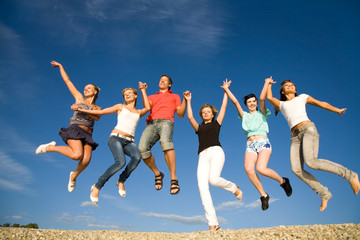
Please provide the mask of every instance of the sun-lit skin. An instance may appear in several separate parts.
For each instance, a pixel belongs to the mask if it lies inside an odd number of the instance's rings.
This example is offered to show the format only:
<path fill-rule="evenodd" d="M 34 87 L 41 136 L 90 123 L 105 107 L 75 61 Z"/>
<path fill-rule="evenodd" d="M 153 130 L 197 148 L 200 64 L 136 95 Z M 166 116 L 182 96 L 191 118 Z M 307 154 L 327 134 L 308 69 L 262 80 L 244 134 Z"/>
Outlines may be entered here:
<path fill-rule="evenodd" d="M 127 103 L 134 101 L 137 97 L 137 96 L 133 91 L 129 89 L 130 90 L 126 90 L 123 95 L 124 98 Z"/>
<path fill-rule="evenodd" d="M 205 123 L 211 122 L 211 120 L 212 120 L 214 116 L 212 111 L 210 107 L 206 107 L 202 109 L 202 117 Z"/>
<path fill-rule="evenodd" d="M 93 85 L 91 84 L 89 84 L 85 86 L 84 91 L 84 96 L 87 97 L 95 96 L 96 92 L 97 93 Z"/>
<path fill-rule="evenodd" d="M 258 103 L 255 97 L 251 97 L 253 98 L 249 98 L 246 102 L 246 106 L 248 107 L 250 113 L 253 113 L 257 111 Z"/>
<path fill-rule="evenodd" d="M 162 76 L 159 81 L 159 87 L 160 91 L 167 91 L 171 86 L 169 79 L 165 76 Z"/>
<path fill-rule="evenodd" d="M 282 87 L 283 91 L 282 92 L 284 95 L 289 94 L 295 94 L 296 92 L 296 88 L 294 84 L 295 83 L 289 82 L 285 83 Z"/>

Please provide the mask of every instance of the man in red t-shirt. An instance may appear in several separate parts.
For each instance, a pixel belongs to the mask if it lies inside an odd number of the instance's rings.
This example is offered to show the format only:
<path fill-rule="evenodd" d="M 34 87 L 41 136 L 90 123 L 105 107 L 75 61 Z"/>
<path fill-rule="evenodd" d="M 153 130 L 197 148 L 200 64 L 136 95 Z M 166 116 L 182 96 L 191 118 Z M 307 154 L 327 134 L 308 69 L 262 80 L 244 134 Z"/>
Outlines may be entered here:
<path fill-rule="evenodd" d="M 159 82 L 159 92 L 148 97 L 151 106 L 151 110 L 150 114 L 146 120 L 147 121 L 147 125 L 142 134 L 139 145 L 139 149 L 142 157 L 147 166 L 155 173 L 155 186 L 156 190 L 160 190 L 162 188 L 164 175 L 156 166 L 154 157 L 151 152 L 151 149 L 156 142 L 160 140 L 160 144 L 171 175 L 171 185 L 170 192 L 172 195 L 179 193 L 180 189 L 176 174 L 176 159 L 173 141 L 174 119 L 175 111 L 180 118 L 184 116 L 186 108 L 186 100 L 183 98 L 182 104 L 179 95 L 173 94 L 170 89 L 172 85 L 172 79 L 166 75 L 162 75 Z"/>

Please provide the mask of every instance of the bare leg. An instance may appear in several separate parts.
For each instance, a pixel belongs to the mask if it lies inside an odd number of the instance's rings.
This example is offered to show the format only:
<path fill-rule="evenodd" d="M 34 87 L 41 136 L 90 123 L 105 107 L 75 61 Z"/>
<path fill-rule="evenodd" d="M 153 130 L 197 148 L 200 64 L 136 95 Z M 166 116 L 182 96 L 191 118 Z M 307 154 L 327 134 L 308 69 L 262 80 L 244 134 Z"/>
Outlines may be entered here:
<path fill-rule="evenodd" d="M 158 190 L 160 190 L 162 187 L 162 178 L 160 175 L 161 173 L 157 167 L 153 156 L 152 154 L 149 158 L 145 159 L 143 159 L 146 165 L 153 171 L 155 175 L 155 179 L 161 179 L 161 181 L 159 180 L 157 185 L 156 183 L 155 185 L 155 188 Z M 157 183 L 157 181 L 154 182 Z"/>
<path fill-rule="evenodd" d="M 255 153 L 247 152 L 246 151 L 245 156 L 244 165 L 246 173 L 248 177 L 252 183 L 258 191 L 259 192 L 261 196 L 267 196 L 267 195 L 263 188 L 260 180 L 258 176 L 255 171 L 255 165 L 257 161 L 257 156 Z"/>
<path fill-rule="evenodd" d="M 153 171 L 155 175 L 159 175 L 160 173 L 160 172 L 156 165 L 155 160 L 152 154 L 149 158 L 145 159 L 143 159 L 146 165 Z"/>
<path fill-rule="evenodd" d="M 56 146 L 50 145 L 46 147 L 46 151 L 51 152 L 57 152 L 71 159 L 76 160 L 80 160 L 83 158 L 84 150 L 81 140 L 69 139 L 66 143 L 70 146 Z"/>
<path fill-rule="evenodd" d="M 270 178 L 277 181 L 281 184 L 284 182 L 284 179 L 278 175 L 275 171 L 267 167 L 268 162 L 271 155 L 271 151 L 268 149 L 264 149 L 260 151 L 258 157 L 257 166 L 256 168 L 258 172 L 262 175 Z"/>
<path fill-rule="evenodd" d="M 71 181 L 76 181 L 76 179 L 81 172 L 85 170 L 85 168 L 89 165 L 91 158 L 92 152 L 92 148 L 90 145 L 86 144 L 85 143 L 84 150 L 84 154 L 82 160 L 81 159 L 78 163 L 77 168 L 72 174 L 71 177 Z"/>
<path fill-rule="evenodd" d="M 173 179 L 177 179 L 176 172 L 176 159 L 175 150 L 173 149 L 165 151 L 164 152 L 164 157 L 168 166 L 168 167 L 170 171 L 172 181 Z"/>

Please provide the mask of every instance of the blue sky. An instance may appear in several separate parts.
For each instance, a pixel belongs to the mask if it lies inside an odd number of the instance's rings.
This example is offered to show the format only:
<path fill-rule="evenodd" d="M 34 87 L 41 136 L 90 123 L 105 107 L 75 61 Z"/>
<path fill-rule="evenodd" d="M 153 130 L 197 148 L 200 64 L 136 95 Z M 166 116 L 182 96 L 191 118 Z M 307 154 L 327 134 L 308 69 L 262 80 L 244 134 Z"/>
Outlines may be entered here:
<path fill-rule="evenodd" d="M 158 80 L 162 74 L 168 74 L 174 79 L 173 92 L 180 94 L 189 89 L 193 95 L 193 108 L 195 113 L 204 102 L 220 107 L 223 92 L 220 86 L 225 78 L 232 79 L 231 89 L 239 100 L 250 92 L 259 95 L 265 78 L 271 75 L 277 82 L 292 78 L 300 93 L 306 93 L 317 99 L 330 102 L 333 106 L 349 108 L 343 117 L 308 105 L 309 118 L 316 123 L 320 136 L 320 157 L 337 162 L 360 173 L 358 146 L 360 99 L 360 5 L 358 1 L 216 1 L 91 0 L 78 1 L 60 0 L 39 0 L 35 1 L 3 0 L 0 4 L 0 103 L 2 107 L 0 135 L 0 223 L 38 224 L 40 228 L 64 229 L 184 232 L 206 230 L 207 226 L 197 186 L 196 174 L 197 162 L 197 138 L 186 116 L 182 119 L 176 118 L 174 140 L 177 159 L 177 170 L 181 191 L 179 195 L 171 196 L 169 173 L 158 144 L 152 149 L 158 166 L 165 174 L 164 186 L 161 191 L 154 190 L 154 177 L 143 161 L 126 182 L 127 198 L 120 198 L 117 192 L 115 175 L 101 190 L 98 207 L 91 204 L 89 197 L 90 187 L 114 160 L 107 144 L 108 137 L 116 122 L 116 115 L 103 116 L 96 124 L 93 137 L 100 145 L 93 155 L 90 165 L 79 177 L 75 191 L 70 194 L 67 190 L 68 173 L 76 167 L 76 162 L 56 153 L 35 155 L 34 151 L 39 144 L 55 140 L 59 145 L 63 143 L 57 132 L 62 127 L 66 127 L 72 114 L 70 107 L 74 101 L 60 76 L 58 69 L 53 69 L 49 62 L 53 60 L 62 63 L 76 87 L 80 90 L 88 83 L 94 83 L 102 88 L 97 104 L 103 108 L 122 102 L 121 92 L 124 87 L 137 87 L 138 80 L 148 84 L 148 94 L 154 94 L 158 89 Z M 319 213 L 320 197 L 291 173 L 289 160 L 290 137 L 287 124 L 282 116 L 271 115 L 268 120 L 273 152 L 268 166 L 290 179 L 294 193 L 289 199 L 275 181 L 261 177 L 265 189 L 272 198 L 268 211 L 261 211 L 258 193 L 248 179 L 243 168 L 243 160 L 246 138 L 242 131 L 234 106 L 229 102 L 220 137 L 227 158 L 222 175 L 240 186 L 244 193 L 243 201 L 239 202 L 233 195 L 221 189 L 210 187 L 222 228 L 237 229 L 291 225 L 360 223 L 360 197 L 354 195 L 346 181 L 332 174 L 310 170 L 333 194 L 326 210 Z M 135 136 L 137 144 L 145 125 L 145 117 L 140 120 Z M 278 96 L 279 85 L 274 85 L 274 95 Z"/>

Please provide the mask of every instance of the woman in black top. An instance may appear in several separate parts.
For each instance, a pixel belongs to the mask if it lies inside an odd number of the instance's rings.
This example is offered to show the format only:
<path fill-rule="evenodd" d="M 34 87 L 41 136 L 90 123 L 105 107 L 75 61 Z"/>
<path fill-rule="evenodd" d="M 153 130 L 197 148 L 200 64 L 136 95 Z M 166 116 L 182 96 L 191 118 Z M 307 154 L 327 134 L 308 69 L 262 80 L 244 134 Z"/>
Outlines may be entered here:
<path fill-rule="evenodd" d="M 220 228 L 209 189 L 209 183 L 214 186 L 223 188 L 225 190 L 234 193 L 240 201 L 242 198 L 242 191 L 233 183 L 221 177 L 221 173 L 225 160 L 225 156 L 219 140 L 219 134 L 221 125 L 225 114 L 227 103 L 227 96 L 225 92 L 224 95 L 222 105 L 217 119 L 215 119 L 218 112 L 214 106 L 205 103 L 200 109 L 199 115 L 200 115 L 203 121 L 200 125 L 194 120 L 191 104 L 191 93 L 188 91 L 183 94 L 187 102 L 187 112 L 189 120 L 199 139 L 199 147 L 198 151 L 199 155 L 199 159 L 197 173 L 198 185 L 203 206 L 210 230 L 217 230 Z M 230 86 L 231 81 L 225 80 L 222 87 L 226 86 Z"/>

